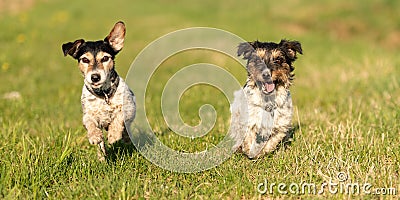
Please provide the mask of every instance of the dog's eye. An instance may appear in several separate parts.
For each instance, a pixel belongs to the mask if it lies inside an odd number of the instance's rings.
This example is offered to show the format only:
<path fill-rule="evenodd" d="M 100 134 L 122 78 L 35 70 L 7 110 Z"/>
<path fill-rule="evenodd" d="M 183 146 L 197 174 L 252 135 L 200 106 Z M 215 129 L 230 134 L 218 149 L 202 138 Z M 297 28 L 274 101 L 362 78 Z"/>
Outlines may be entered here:
<path fill-rule="evenodd" d="M 101 62 L 105 62 L 109 61 L 110 57 L 108 56 L 104 56 L 101 60 Z"/>
<path fill-rule="evenodd" d="M 282 64 L 283 60 L 280 58 L 276 58 L 273 62 L 276 64 Z"/>
<path fill-rule="evenodd" d="M 90 60 L 88 58 L 84 57 L 81 59 L 82 62 L 88 64 L 86 63 L 90 63 Z"/>

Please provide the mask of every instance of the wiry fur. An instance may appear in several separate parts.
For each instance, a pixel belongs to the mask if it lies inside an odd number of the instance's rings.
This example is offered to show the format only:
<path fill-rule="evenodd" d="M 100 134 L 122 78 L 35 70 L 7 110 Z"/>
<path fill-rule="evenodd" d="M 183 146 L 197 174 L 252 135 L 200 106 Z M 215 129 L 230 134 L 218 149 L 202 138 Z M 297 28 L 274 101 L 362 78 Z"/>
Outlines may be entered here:
<path fill-rule="evenodd" d="M 235 140 L 234 150 L 238 150 L 244 153 L 250 158 L 257 158 L 275 150 L 277 146 L 284 138 L 288 136 L 291 129 L 291 121 L 293 113 L 292 101 L 289 89 L 292 83 L 294 75 L 293 72 L 294 68 L 293 63 L 297 58 L 296 53 L 302 54 L 301 44 L 296 41 L 281 40 L 281 43 L 265 42 L 261 42 L 257 41 L 240 44 L 238 48 L 238 56 L 243 55 L 244 59 L 248 60 L 247 65 L 248 78 L 243 89 L 235 93 L 235 99 L 231 107 L 232 113 L 230 135 Z"/>
<path fill-rule="evenodd" d="M 81 39 L 61 45 L 65 56 L 69 55 L 78 60 L 78 66 L 84 78 L 84 85 L 82 91 L 81 101 L 83 114 L 83 126 L 87 129 L 89 142 L 99 146 L 98 156 L 100 160 L 104 160 L 107 153 L 103 138 L 103 128 L 108 132 L 107 138 L 110 145 L 123 138 L 126 143 L 130 141 L 128 130 L 135 117 L 136 106 L 135 105 L 135 96 L 124 81 L 115 70 L 114 59 L 118 52 L 122 49 L 125 35 L 125 26 L 123 22 L 117 22 L 108 36 L 104 40 L 94 41 L 85 41 Z"/>

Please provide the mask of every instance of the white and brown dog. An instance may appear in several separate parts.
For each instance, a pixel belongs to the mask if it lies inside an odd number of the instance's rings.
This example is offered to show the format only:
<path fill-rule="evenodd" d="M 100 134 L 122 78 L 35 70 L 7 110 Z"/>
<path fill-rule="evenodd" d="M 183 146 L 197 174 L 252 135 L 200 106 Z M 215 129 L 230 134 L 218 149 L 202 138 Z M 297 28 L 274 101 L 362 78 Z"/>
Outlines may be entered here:
<path fill-rule="evenodd" d="M 300 43 L 296 41 L 281 40 L 280 43 L 266 42 L 261 42 L 257 41 L 253 42 L 241 43 L 238 48 L 238 56 L 242 55 L 247 61 L 247 68 L 248 76 L 246 84 L 242 90 L 235 92 L 235 99 L 231 106 L 231 113 L 232 111 L 230 134 L 235 143 L 233 149 L 241 151 L 250 158 L 257 158 L 275 150 L 278 144 L 288 137 L 291 129 L 291 123 L 293 112 L 291 95 L 289 89 L 292 83 L 294 70 L 293 63 L 297 58 L 297 53 L 302 54 L 302 48 Z"/>
<path fill-rule="evenodd" d="M 65 56 L 69 55 L 78 61 L 78 66 L 84 77 L 84 85 L 82 91 L 81 101 L 83 113 L 83 125 L 88 131 L 87 136 L 91 144 L 99 145 L 98 155 L 100 160 L 104 160 L 107 154 L 103 138 L 103 128 L 108 132 L 107 138 L 110 145 L 123 138 L 125 142 L 130 142 L 128 130 L 135 117 L 136 108 L 134 95 L 122 78 L 116 73 L 114 59 L 118 52 L 123 48 L 126 29 L 123 22 L 117 22 L 109 34 L 104 40 L 94 41 L 86 41 L 81 39 L 63 44 L 62 49 Z"/>

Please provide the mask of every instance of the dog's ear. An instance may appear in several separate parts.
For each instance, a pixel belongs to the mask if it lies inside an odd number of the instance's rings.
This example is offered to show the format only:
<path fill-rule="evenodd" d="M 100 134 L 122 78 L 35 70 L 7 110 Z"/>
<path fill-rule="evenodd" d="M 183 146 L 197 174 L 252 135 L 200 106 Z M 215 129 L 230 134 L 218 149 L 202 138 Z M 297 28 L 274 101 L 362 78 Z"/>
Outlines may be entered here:
<path fill-rule="evenodd" d="M 244 42 L 246 43 L 240 43 L 238 47 L 237 55 L 239 56 L 243 55 L 244 60 L 245 59 L 249 59 L 251 56 L 252 52 L 254 52 L 254 48 L 253 47 L 249 42 Z"/>
<path fill-rule="evenodd" d="M 80 47 L 85 41 L 83 39 L 79 39 L 74 42 L 69 42 L 62 45 L 62 49 L 65 57 L 66 56 L 69 55 L 76 59 L 77 59 L 77 53 Z"/>
<path fill-rule="evenodd" d="M 116 23 L 113 28 L 109 34 L 104 40 L 106 42 L 110 45 L 115 52 L 116 53 L 117 53 L 123 48 L 124 44 L 125 33 L 126 31 L 125 24 L 121 21 L 120 21 Z"/>
<path fill-rule="evenodd" d="M 290 58 L 294 60 L 297 58 L 296 55 L 298 53 L 302 54 L 302 48 L 300 42 L 296 41 L 293 41 L 281 40 L 280 44 L 279 44 L 286 52 L 289 57 Z"/>

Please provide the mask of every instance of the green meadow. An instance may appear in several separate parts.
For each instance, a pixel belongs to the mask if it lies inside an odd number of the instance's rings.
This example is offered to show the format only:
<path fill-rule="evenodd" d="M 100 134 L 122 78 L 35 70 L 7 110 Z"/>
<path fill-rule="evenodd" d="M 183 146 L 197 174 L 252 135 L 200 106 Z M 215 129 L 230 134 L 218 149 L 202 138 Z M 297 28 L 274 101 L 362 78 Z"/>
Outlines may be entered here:
<path fill-rule="evenodd" d="M 400 199 L 400 14 L 400 0 L 374 0 L 356 1 L 334 0 L 231 1 L 227 0 L 177 1 L 154 0 L 150 1 L 129 1 L 117 0 L 105 2 L 95 1 L 0 0 L 0 199 L 254 199 Z M 295 80 L 291 90 L 294 104 L 294 137 L 291 143 L 258 160 L 251 160 L 240 154 L 235 154 L 220 165 L 205 171 L 193 173 L 179 173 L 166 170 L 151 163 L 131 145 L 117 144 L 109 146 L 110 155 L 106 162 L 97 161 L 96 147 L 89 144 L 82 122 L 80 99 L 83 81 L 75 60 L 63 56 L 61 44 L 81 38 L 88 40 L 102 40 L 118 20 L 124 21 L 127 28 L 124 48 L 116 58 L 116 69 L 123 78 L 127 75 L 131 64 L 139 53 L 150 43 L 168 33 L 189 27 L 211 27 L 231 32 L 244 39 L 279 42 L 283 38 L 300 41 L 304 52 L 295 63 Z M 161 109 L 161 98 L 163 87 L 174 74 L 186 66 L 198 63 L 213 63 L 229 72 L 243 85 L 247 74 L 241 65 L 233 59 L 218 52 L 203 50 L 189 50 L 174 55 L 164 61 L 150 79 L 146 92 L 145 102 L 147 118 L 157 138 L 170 148 L 182 152 L 200 152 L 218 144 L 226 135 L 229 128 L 230 113 L 228 99 L 217 88 L 202 84 L 191 87 L 181 96 L 179 106 L 180 114 L 185 123 L 194 126 L 200 123 L 199 108 L 205 104 L 213 105 L 217 114 L 215 126 L 206 136 L 192 139 L 176 135 L 164 121 Z M 315 192 L 302 191 L 302 185 L 313 185 L 317 188 Z M 361 190 L 350 190 L 357 187 Z"/>

